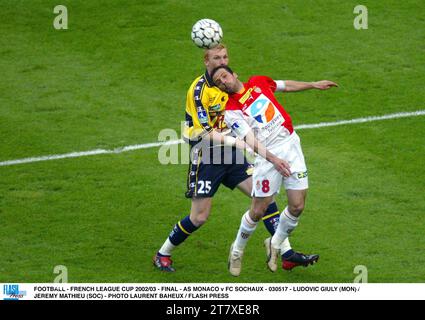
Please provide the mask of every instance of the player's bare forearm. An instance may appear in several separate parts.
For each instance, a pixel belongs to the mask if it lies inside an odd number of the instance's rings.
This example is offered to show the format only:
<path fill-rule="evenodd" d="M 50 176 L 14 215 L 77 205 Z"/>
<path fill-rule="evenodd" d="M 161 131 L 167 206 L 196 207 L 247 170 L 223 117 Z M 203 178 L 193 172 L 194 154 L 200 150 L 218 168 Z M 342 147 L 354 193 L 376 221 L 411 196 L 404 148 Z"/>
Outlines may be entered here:
<path fill-rule="evenodd" d="M 218 131 L 214 129 L 204 134 L 202 137 L 204 139 L 212 141 L 214 145 L 221 145 L 225 143 L 225 135 L 224 135 L 220 132 L 218 132 Z"/>
<path fill-rule="evenodd" d="M 269 152 L 255 137 L 251 130 L 245 137 L 244 139 L 246 144 L 256 153 L 262 157 L 269 161 L 273 158 L 274 155 Z"/>
<path fill-rule="evenodd" d="M 315 82 L 306 82 L 290 80 L 285 80 L 285 87 L 284 91 L 287 92 L 294 92 L 307 90 L 312 89 L 326 90 L 338 86 L 336 83 L 328 80 L 323 80 Z"/>
<path fill-rule="evenodd" d="M 203 139 L 207 139 L 213 142 L 214 145 L 234 146 L 239 149 L 244 150 L 245 150 L 247 146 L 245 142 L 237 138 L 232 137 L 222 133 L 216 130 L 211 130 L 210 132 L 206 133 L 203 137 Z"/>
<path fill-rule="evenodd" d="M 277 157 L 272 153 L 263 145 L 256 139 L 252 131 L 250 131 L 245 137 L 245 141 L 247 145 L 259 155 L 264 158 L 275 166 L 276 170 L 282 174 L 283 176 L 287 177 L 291 174 L 289 165 L 286 161 L 281 159 Z"/>

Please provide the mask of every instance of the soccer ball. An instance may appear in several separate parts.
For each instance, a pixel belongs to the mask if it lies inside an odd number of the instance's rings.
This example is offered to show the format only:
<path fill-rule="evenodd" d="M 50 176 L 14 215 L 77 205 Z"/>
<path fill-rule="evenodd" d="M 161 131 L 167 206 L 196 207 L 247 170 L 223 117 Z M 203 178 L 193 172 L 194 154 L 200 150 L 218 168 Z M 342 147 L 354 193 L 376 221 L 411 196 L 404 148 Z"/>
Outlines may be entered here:
<path fill-rule="evenodd" d="M 191 37 L 194 43 L 200 48 L 211 49 L 219 44 L 223 36 L 222 28 L 216 21 L 209 19 L 203 19 L 198 21 L 194 24 L 192 28 Z"/>

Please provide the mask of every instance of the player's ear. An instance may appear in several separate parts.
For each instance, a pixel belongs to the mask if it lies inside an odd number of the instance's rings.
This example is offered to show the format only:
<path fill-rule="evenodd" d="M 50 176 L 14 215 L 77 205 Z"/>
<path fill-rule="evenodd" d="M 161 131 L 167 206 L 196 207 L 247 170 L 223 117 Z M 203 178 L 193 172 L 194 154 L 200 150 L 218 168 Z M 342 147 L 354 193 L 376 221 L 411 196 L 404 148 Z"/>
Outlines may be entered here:
<path fill-rule="evenodd" d="M 238 74 L 234 72 L 233 75 L 237 80 L 238 78 Z"/>
<path fill-rule="evenodd" d="M 210 51 L 206 50 L 204 52 L 204 63 L 206 67 L 208 67 L 209 61 L 209 52 Z"/>

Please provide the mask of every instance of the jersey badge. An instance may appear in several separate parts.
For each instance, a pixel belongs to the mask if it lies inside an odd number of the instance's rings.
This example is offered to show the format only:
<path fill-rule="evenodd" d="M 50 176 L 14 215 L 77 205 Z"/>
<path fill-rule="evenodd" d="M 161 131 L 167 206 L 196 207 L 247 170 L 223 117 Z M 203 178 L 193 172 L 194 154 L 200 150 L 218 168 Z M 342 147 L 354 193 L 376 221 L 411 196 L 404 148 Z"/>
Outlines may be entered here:
<path fill-rule="evenodd" d="M 249 88 L 251 89 L 248 89 L 246 93 L 239 99 L 239 103 L 242 104 L 243 104 L 250 98 L 251 94 L 251 93 L 253 90 L 253 88 Z"/>
<path fill-rule="evenodd" d="M 207 113 L 204 109 L 200 108 L 198 108 L 197 112 L 198 118 L 201 123 L 205 123 L 208 122 L 208 118 Z"/>
<path fill-rule="evenodd" d="M 258 180 L 256 184 L 256 189 L 259 190 L 261 189 L 261 184 L 259 180 Z"/>

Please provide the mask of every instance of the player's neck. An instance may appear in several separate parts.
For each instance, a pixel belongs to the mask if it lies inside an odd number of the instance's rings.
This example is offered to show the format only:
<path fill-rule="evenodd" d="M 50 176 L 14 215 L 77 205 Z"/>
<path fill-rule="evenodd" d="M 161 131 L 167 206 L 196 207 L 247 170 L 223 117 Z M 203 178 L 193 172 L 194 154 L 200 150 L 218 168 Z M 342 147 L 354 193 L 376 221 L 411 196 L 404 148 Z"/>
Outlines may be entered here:
<path fill-rule="evenodd" d="M 241 94 L 245 91 L 245 88 L 242 82 L 238 80 L 238 82 L 236 88 L 236 90 L 237 88 L 236 93 Z"/>

